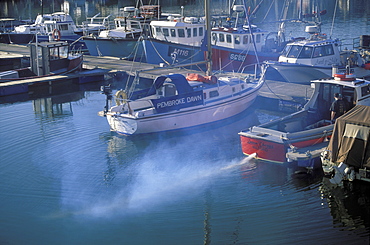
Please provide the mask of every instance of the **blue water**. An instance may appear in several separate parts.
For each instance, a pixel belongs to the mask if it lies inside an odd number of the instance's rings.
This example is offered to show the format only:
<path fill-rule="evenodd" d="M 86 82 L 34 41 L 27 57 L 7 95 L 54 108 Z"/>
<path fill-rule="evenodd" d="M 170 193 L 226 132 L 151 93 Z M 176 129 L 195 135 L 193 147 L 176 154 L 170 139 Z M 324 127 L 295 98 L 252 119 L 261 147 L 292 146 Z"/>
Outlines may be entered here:
<path fill-rule="evenodd" d="M 370 184 L 352 182 L 341 188 L 331 188 L 319 169 L 310 175 L 296 175 L 293 168 L 245 159 L 242 153 L 237 133 L 241 130 L 273 118 L 277 115 L 259 110 L 259 105 L 255 104 L 241 116 L 225 123 L 192 131 L 137 137 L 126 137 L 110 132 L 106 119 L 97 115 L 98 111 L 103 110 L 106 98 L 97 90 L 103 82 L 82 86 L 66 86 L 67 90 L 51 89 L 55 95 L 47 95 L 50 89 L 43 89 L 32 94 L 0 98 L 0 245 L 57 244 L 223 244 L 369 244 L 370 228 Z M 341 15 L 334 30 L 339 38 L 349 38 L 370 33 L 367 14 L 356 10 L 352 15 Z M 115 90 L 124 86 L 123 79 L 114 84 Z M 341 4 L 343 10 L 347 5 Z"/>
<path fill-rule="evenodd" d="M 320 170 L 309 176 L 295 176 L 292 169 L 283 166 L 245 160 L 241 150 L 237 132 L 272 117 L 260 112 L 255 105 L 241 116 L 223 126 L 216 124 L 214 129 L 206 127 L 201 130 L 159 135 L 132 137 L 119 136 L 110 132 L 106 119 L 96 115 L 104 107 L 105 97 L 98 91 L 82 91 L 60 95 L 0 105 L 1 138 L 0 191 L 0 244 L 312 244 L 313 240 L 321 244 L 369 244 L 369 206 L 368 185 L 358 184 L 342 189 L 326 190 Z M 245 165 L 238 165 L 243 160 Z"/>

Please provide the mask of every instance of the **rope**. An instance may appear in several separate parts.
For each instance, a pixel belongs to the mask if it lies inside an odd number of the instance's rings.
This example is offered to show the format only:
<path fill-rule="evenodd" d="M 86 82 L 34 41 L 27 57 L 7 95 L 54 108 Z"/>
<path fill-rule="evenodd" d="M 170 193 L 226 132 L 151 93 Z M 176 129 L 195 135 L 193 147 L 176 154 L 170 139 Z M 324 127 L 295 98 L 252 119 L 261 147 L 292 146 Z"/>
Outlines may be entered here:
<path fill-rule="evenodd" d="M 281 100 L 283 100 L 280 96 L 273 91 L 271 89 L 266 80 L 265 79 L 265 84 L 270 91 L 271 92 L 278 98 Z"/>
<path fill-rule="evenodd" d="M 337 7 L 338 3 L 338 0 L 336 0 L 336 1 L 333 17 L 332 24 L 330 34 L 330 39 L 332 34 L 333 33 L 334 23 L 335 18 L 336 14 Z"/>

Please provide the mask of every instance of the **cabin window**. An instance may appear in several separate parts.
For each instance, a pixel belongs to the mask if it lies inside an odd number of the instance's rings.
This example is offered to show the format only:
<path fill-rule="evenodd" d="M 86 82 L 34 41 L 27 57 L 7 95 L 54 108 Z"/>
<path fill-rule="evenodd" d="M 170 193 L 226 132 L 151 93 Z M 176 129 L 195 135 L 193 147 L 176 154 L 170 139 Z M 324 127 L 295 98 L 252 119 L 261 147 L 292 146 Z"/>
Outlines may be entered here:
<path fill-rule="evenodd" d="M 59 26 L 59 30 L 63 31 L 68 30 L 68 24 L 60 24 Z"/>
<path fill-rule="evenodd" d="M 329 55 L 334 55 L 334 50 L 332 45 L 327 45 L 325 46 L 326 52 L 326 54 Z"/>
<path fill-rule="evenodd" d="M 368 86 L 366 87 L 362 87 L 361 89 L 361 93 L 362 97 L 370 95 L 370 87 Z"/>
<path fill-rule="evenodd" d="M 161 28 L 159 27 L 155 27 L 155 33 L 157 34 L 161 32 Z"/>
<path fill-rule="evenodd" d="M 321 57 L 324 56 L 325 50 L 323 46 L 318 46 L 320 47 L 315 47 L 314 49 L 313 58 Z"/>
<path fill-rule="evenodd" d="M 292 47 L 290 45 L 286 45 L 284 49 L 281 54 L 283 57 L 287 57 L 290 49 Z"/>
<path fill-rule="evenodd" d="M 171 84 L 165 84 L 164 88 L 163 86 L 164 90 L 164 95 L 167 96 L 172 96 L 176 95 L 176 89 L 175 85 Z"/>
<path fill-rule="evenodd" d="M 54 47 L 56 48 L 49 48 L 49 58 L 50 60 L 54 60 L 59 59 L 59 54 L 58 50 L 59 51 L 58 47 Z"/>
<path fill-rule="evenodd" d="M 260 43 L 261 41 L 261 34 L 257 34 L 256 37 L 256 43 Z"/>
<path fill-rule="evenodd" d="M 169 36 L 169 32 L 168 28 L 163 28 L 162 31 L 164 36 L 167 36 L 165 37 Z"/>
<path fill-rule="evenodd" d="M 230 34 L 227 34 L 226 37 L 226 41 L 227 43 L 231 43 L 232 42 L 232 38 Z"/>
<path fill-rule="evenodd" d="M 240 44 L 240 36 L 234 36 L 234 43 L 236 44 Z"/>
<path fill-rule="evenodd" d="M 193 28 L 193 37 L 197 37 L 198 35 L 198 29 L 197 28 Z"/>
<path fill-rule="evenodd" d="M 183 29 L 178 29 L 178 37 L 185 37 L 185 30 Z"/>
<path fill-rule="evenodd" d="M 292 45 L 290 49 L 287 57 L 292 58 L 297 58 L 302 48 L 302 46 L 296 45 Z"/>
<path fill-rule="evenodd" d="M 176 37 L 176 29 L 170 29 L 171 37 Z"/>
<path fill-rule="evenodd" d="M 68 56 L 68 46 L 62 46 L 60 47 L 59 48 L 59 57 L 62 58 L 67 58 Z"/>
<path fill-rule="evenodd" d="M 320 57 L 325 56 L 332 55 L 334 54 L 334 50 L 332 46 L 333 45 L 325 45 L 323 46 L 319 46 L 314 48 L 313 56 L 314 58 L 316 57 Z"/>
<path fill-rule="evenodd" d="M 209 94 L 210 99 L 211 98 L 219 96 L 219 94 L 217 90 L 213 90 L 215 91 L 210 91 Z"/>
<path fill-rule="evenodd" d="M 54 28 L 53 27 L 52 25 L 46 25 L 46 28 L 47 32 L 52 32 Z"/>
<path fill-rule="evenodd" d="M 187 33 L 187 37 L 190 38 L 191 36 L 191 28 L 187 28 L 189 29 L 186 29 Z"/>
<path fill-rule="evenodd" d="M 220 33 L 219 36 L 219 41 L 221 42 L 225 42 L 225 37 L 223 33 Z"/>
<path fill-rule="evenodd" d="M 199 36 L 203 36 L 204 35 L 203 32 L 204 32 L 203 27 L 200 27 L 199 30 Z"/>
<path fill-rule="evenodd" d="M 243 44 L 248 44 L 248 35 L 244 35 L 243 38 Z"/>
<path fill-rule="evenodd" d="M 132 29 L 141 29 L 141 27 L 139 23 L 131 23 L 129 28 Z"/>
<path fill-rule="evenodd" d="M 299 58 L 311 58 L 313 49 L 312 47 L 303 47 L 302 50 L 299 55 Z"/>

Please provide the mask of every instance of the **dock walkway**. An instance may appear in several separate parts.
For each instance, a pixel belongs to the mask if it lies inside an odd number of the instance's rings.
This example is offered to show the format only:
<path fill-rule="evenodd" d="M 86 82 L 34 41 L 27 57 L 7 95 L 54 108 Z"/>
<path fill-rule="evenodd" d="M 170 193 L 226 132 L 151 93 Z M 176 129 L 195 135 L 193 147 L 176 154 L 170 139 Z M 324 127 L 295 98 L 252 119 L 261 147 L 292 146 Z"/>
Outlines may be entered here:
<path fill-rule="evenodd" d="M 164 74 L 175 73 L 186 74 L 200 71 L 191 70 L 184 68 L 176 68 L 160 67 L 156 65 L 138 62 L 129 61 L 114 57 L 100 57 L 84 55 L 83 67 L 86 69 L 92 69 L 99 68 L 107 73 L 113 73 L 124 72 L 130 75 L 134 75 L 137 71 L 141 77 L 153 79 L 158 76 Z M 303 105 L 309 98 L 314 90 L 309 85 L 295 84 L 277 81 L 267 80 L 263 87 L 261 89 L 259 95 L 259 100 L 267 101 L 282 103 L 288 106 L 292 106 Z M 21 55 L 29 58 L 29 49 L 26 45 L 1 44 L 0 45 L 0 51 Z M 39 82 L 45 82 L 41 80 L 27 80 L 23 83 L 27 84 Z M 67 79 L 74 75 L 57 76 L 56 79 Z M 0 84 L 1 87 L 8 86 L 14 82 Z M 0 52 L 0 59 L 2 53 Z"/>

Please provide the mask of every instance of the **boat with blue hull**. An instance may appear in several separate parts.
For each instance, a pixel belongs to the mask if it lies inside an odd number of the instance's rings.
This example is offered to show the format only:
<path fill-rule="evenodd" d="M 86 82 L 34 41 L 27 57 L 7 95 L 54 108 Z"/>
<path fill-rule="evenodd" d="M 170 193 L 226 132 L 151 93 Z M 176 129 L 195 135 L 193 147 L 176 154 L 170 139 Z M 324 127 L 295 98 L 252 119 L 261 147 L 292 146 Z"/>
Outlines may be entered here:
<path fill-rule="evenodd" d="M 233 5 L 233 11 L 238 17 L 211 17 L 214 27 L 207 29 L 211 31 L 212 59 L 212 67 L 213 71 L 240 72 L 255 70 L 256 65 L 268 60 L 277 60 L 280 52 L 286 44 L 280 32 L 279 36 L 256 27 L 255 25 L 245 24 L 245 19 L 238 16 L 246 12 L 244 5 Z M 166 21 L 153 21 L 150 23 L 152 36 L 143 39 L 143 44 L 147 62 L 153 64 L 178 65 L 205 61 L 204 53 L 206 44 L 205 39 L 205 17 L 187 17 L 179 16 L 177 17 L 171 17 Z"/>
<path fill-rule="evenodd" d="M 154 64 L 177 65 L 181 65 L 205 61 L 204 51 L 201 46 L 205 36 L 205 19 L 201 17 L 186 17 L 170 15 L 167 20 L 157 21 L 151 21 L 150 25 L 152 36 L 143 39 L 143 45 L 147 62 L 147 63 Z"/>
<path fill-rule="evenodd" d="M 149 31 L 148 25 L 151 20 L 156 20 L 164 18 L 161 12 L 161 7 L 158 5 L 143 5 L 138 9 L 134 7 L 124 7 L 119 15 L 114 20 L 115 27 L 116 28 L 102 31 L 97 35 L 86 35 L 82 37 L 89 51 L 89 54 L 95 56 L 105 56 L 118 57 L 122 59 L 132 60 L 146 62 L 143 45 L 140 37 L 143 35 L 148 35 Z"/>

